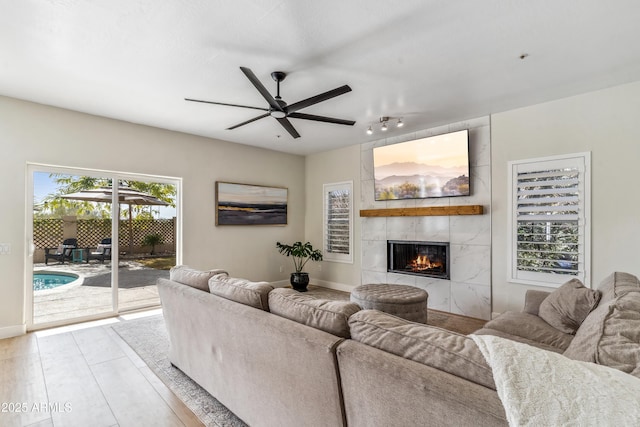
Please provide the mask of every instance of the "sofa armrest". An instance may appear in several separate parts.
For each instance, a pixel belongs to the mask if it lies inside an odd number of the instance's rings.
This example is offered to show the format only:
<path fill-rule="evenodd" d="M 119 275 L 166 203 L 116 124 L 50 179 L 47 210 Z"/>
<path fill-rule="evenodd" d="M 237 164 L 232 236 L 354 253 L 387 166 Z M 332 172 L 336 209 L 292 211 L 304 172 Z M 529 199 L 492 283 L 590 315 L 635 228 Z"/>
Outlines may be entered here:
<path fill-rule="evenodd" d="M 539 312 L 539 307 L 546 297 L 550 295 L 550 292 L 534 290 L 527 290 L 525 297 L 525 302 L 523 312 L 537 316 Z"/>

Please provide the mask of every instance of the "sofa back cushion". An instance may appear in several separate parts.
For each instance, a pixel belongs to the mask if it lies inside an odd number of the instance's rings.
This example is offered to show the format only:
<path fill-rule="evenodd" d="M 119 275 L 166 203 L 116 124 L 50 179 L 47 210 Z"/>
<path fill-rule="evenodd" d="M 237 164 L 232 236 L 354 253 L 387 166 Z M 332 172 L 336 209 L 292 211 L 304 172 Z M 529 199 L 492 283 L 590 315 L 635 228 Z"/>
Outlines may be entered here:
<path fill-rule="evenodd" d="M 218 274 L 210 278 L 208 284 L 211 293 L 229 300 L 260 309 L 265 311 L 269 311 L 268 298 L 268 293 L 274 289 L 268 282 L 252 282 L 246 279 L 229 277 L 227 274 Z"/>
<path fill-rule="evenodd" d="M 227 274 L 226 271 L 219 269 L 215 269 L 207 271 L 202 271 L 191 268 L 185 265 L 178 265 L 180 266 L 175 266 L 170 269 L 169 279 L 173 281 L 199 289 L 206 292 L 209 292 L 209 287 L 208 282 L 211 277 L 218 274 Z"/>
<path fill-rule="evenodd" d="M 318 298 L 308 294 L 301 293 L 292 289 L 284 288 L 278 288 L 269 293 L 269 308 L 271 312 L 280 316 L 324 331 L 343 338 L 349 338 L 350 334 L 348 322 L 349 317 L 361 309 L 357 304 L 347 301 L 330 300 Z"/>
<path fill-rule="evenodd" d="M 564 355 L 572 359 L 596 363 L 618 369 L 640 378 L 640 289 L 628 291 L 615 299 L 603 303 L 587 317 L 579 329 Z"/>
<path fill-rule="evenodd" d="M 474 341 L 466 336 L 432 326 L 415 323 L 375 310 L 363 310 L 350 317 L 349 322 L 352 339 L 362 343 L 396 355 L 449 373 L 495 390 L 492 371 Z"/>
<path fill-rule="evenodd" d="M 640 282 L 638 278 L 631 274 L 623 272 L 614 272 L 602 281 L 597 288 L 602 294 L 602 301 L 605 302 L 610 301 L 618 297 L 631 290 L 640 290 Z"/>

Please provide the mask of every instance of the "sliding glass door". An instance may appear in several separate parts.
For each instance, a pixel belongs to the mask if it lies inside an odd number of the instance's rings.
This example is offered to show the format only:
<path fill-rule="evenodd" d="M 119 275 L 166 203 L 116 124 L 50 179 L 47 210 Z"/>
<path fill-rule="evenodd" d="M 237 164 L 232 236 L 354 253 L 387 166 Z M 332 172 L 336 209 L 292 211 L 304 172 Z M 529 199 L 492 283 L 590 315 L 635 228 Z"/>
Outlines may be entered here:
<path fill-rule="evenodd" d="M 28 237 L 31 242 L 27 265 L 27 324 L 30 329 L 59 325 L 114 315 L 121 312 L 160 305 L 154 281 L 159 277 L 168 277 L 168 269 L 175 264 L 178 250 L 178 228 L 177 207 L 179 180 L 162 178 L 30 165 L 28 172 L 32 190 Z"/>

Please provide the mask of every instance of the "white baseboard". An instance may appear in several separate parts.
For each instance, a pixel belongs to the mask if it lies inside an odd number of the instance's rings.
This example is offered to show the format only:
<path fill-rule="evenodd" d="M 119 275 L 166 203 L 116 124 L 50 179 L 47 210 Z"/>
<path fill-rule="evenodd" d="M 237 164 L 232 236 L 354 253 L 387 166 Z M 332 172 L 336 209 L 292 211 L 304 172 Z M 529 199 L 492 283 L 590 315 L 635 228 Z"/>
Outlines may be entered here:
<path fill-rule="evenodd" d="M 0 339 L 2 339 L 14 337 L 26 334 L 26 324 L 21 324 L 23 325 L 17 325 L 0 328 Z"/>

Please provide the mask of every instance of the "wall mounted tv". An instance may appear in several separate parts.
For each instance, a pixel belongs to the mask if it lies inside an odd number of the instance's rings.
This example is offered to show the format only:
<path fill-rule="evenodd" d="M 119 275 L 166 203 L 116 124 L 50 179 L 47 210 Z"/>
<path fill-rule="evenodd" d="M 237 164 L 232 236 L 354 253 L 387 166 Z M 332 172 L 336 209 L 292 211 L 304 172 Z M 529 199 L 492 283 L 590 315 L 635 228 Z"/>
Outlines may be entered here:
<path fill-rule="evenodd" d="M 375 200 L 414 199 L 465 196 L 470 196 L 469 167 L 469 153 L 468 130 L 454 132 L 376 148 L 373 149 L 374 160 Z"/>

